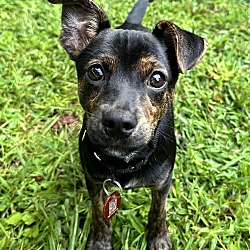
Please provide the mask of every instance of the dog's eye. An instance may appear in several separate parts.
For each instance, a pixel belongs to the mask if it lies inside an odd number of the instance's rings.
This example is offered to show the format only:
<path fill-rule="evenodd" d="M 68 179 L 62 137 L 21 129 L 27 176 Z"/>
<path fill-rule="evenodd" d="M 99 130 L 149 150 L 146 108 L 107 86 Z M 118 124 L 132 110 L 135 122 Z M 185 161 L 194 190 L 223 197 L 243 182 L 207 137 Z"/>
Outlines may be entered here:
<path fill-rule="evenodd" d="M 154 88 L 160 88 L 164 86 L 166 82 L 166 78 L 164 74 L 161 72 L 154 72 L 151 76 L 149 80 L 149 85 Z"/>
<path fill-rule="evenodd" d="M 104 73 L 102 67 L 99 65 L 93 65 L 87 70 L 87 74 L 89 78 L 93 81 L 98 81 L 103 80 L 104 76 Z"/>

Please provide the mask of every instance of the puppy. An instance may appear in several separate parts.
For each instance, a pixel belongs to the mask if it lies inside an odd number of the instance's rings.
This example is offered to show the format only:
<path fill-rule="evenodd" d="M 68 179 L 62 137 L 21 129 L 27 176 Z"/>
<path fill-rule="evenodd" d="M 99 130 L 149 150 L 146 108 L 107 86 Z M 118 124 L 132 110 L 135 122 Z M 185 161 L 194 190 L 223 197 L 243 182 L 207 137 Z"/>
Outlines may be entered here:
<path fill-rule="evenodd" d="M 128 189 L 140 187 L 150 187 L 152 191 L 152 204 L 148 215 L 147 236 L 147 250 L 167 250 L 171 249 L 166 223 L 166 200 L 171 181 L 175 158 L 176 150 L 174 127 L 173 105 L 174 89 L 179 73 L 184 73 L 193 67 L 201 60 L 206 48 L 206 43 L 203 38 L 181 29 L 173 23 L 164 20 L 157 23 L 152 33 L 141 25 L 141 21 L 148 5 L 149 0 L 138 0 L 125 22 L 119 29 L 111 29 L 107 14 L 91 0 L 49 0 L 50 3 L 62 3 L 62 27 L 60 39 L 62 45 L 68 53 L 71 59 L 75 61 L 78 77 L 78 85 L 79 99 L 84 111 L 83 127 L 79 137 L 79 149 L 87 186 L 92 205 L 92 224 L 87 243 L 86 249 L 98 249 L 107 250 L 112 249 L 111 239 L 112 231 L 110 220 L 120 205 L 121 199 L 119 192 L 108 193 L 108 186 L 112 184 L 121 189 Z"/>

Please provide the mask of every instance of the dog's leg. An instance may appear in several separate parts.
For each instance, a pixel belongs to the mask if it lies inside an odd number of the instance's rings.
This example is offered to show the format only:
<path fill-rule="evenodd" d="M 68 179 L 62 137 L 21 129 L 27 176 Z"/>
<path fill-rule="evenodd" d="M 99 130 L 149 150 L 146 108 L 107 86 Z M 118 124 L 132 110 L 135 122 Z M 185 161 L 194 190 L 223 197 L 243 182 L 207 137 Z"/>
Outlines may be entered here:
<path fill-rule="evenodd" d="M 148 223 L 147 230 L 148 228 L 147 239 L 147 250 L 170 250 L 172 249 L 171 244 L 168 238 L 168 232 L 166 224 L 166 200 L 168 192 L 168 188 L 164 187 L 166 188 L 160 190 L 156 190 L 152 189 L 152 201 L 151 206 L 148 217 Z"/>
<path fill-rule="evenodd" d="M 103 204 L 102 185 L 93 184 L 91 181 L 86 178 L 86 182 L 89 194 L 92 204 L 92 219 L 91 230 L 88 237 L 86 248 L 86 250 L 111 250 L 113 249 L 111 244 L 112 232 L 112 227 L 110 221 L 111 220 L 105 220 L 103 216 L 102 207 L 103 209 Z"/>

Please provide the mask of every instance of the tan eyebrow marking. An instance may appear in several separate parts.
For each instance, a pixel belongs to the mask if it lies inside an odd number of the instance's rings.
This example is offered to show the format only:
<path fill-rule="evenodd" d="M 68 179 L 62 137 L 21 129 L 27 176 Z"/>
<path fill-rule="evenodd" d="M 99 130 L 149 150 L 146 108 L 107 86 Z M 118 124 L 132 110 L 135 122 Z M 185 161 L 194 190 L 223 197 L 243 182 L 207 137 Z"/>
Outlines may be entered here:
<path fill-rule="evenodd" d="M 117 68 L 118 58 L 112 55 L 109 56 L 105 55 L 106 56 L 99 55 L 99 56 L 93 59 L 88 62 L 87 67 L 90 67 L 88 66 L 98 63 L 96 64 L 100 63 L 103 64 L 104 67 L 107 67 L 108 70 L 113 72 Z"/>
<path fill-rule="evenodd" d="M 157 59 L 152 56 L 144 56 L 140 58 L 136 66 L 137 70 L 142 78 L 144 78 L 149 75 L 152 70 L 155 69 L 161 69 L 163 68 L 161 64 L 157 61 Z"/>

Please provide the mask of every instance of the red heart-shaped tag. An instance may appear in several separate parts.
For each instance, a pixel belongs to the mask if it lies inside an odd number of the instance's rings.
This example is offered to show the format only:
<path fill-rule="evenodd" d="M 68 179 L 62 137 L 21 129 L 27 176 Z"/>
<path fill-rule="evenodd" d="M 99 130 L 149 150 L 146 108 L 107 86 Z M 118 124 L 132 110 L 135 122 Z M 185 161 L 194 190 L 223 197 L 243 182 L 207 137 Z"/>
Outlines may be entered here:
<path fill-rule="evenodd" d="M 121 194 L 118 192 L 116 191 L 107 197 L 107 198 L 104 203 L 103 210 L 103 215 L 105 219 L 109 219 L 113 217 L 120 207 L 121 203 Z"/>

